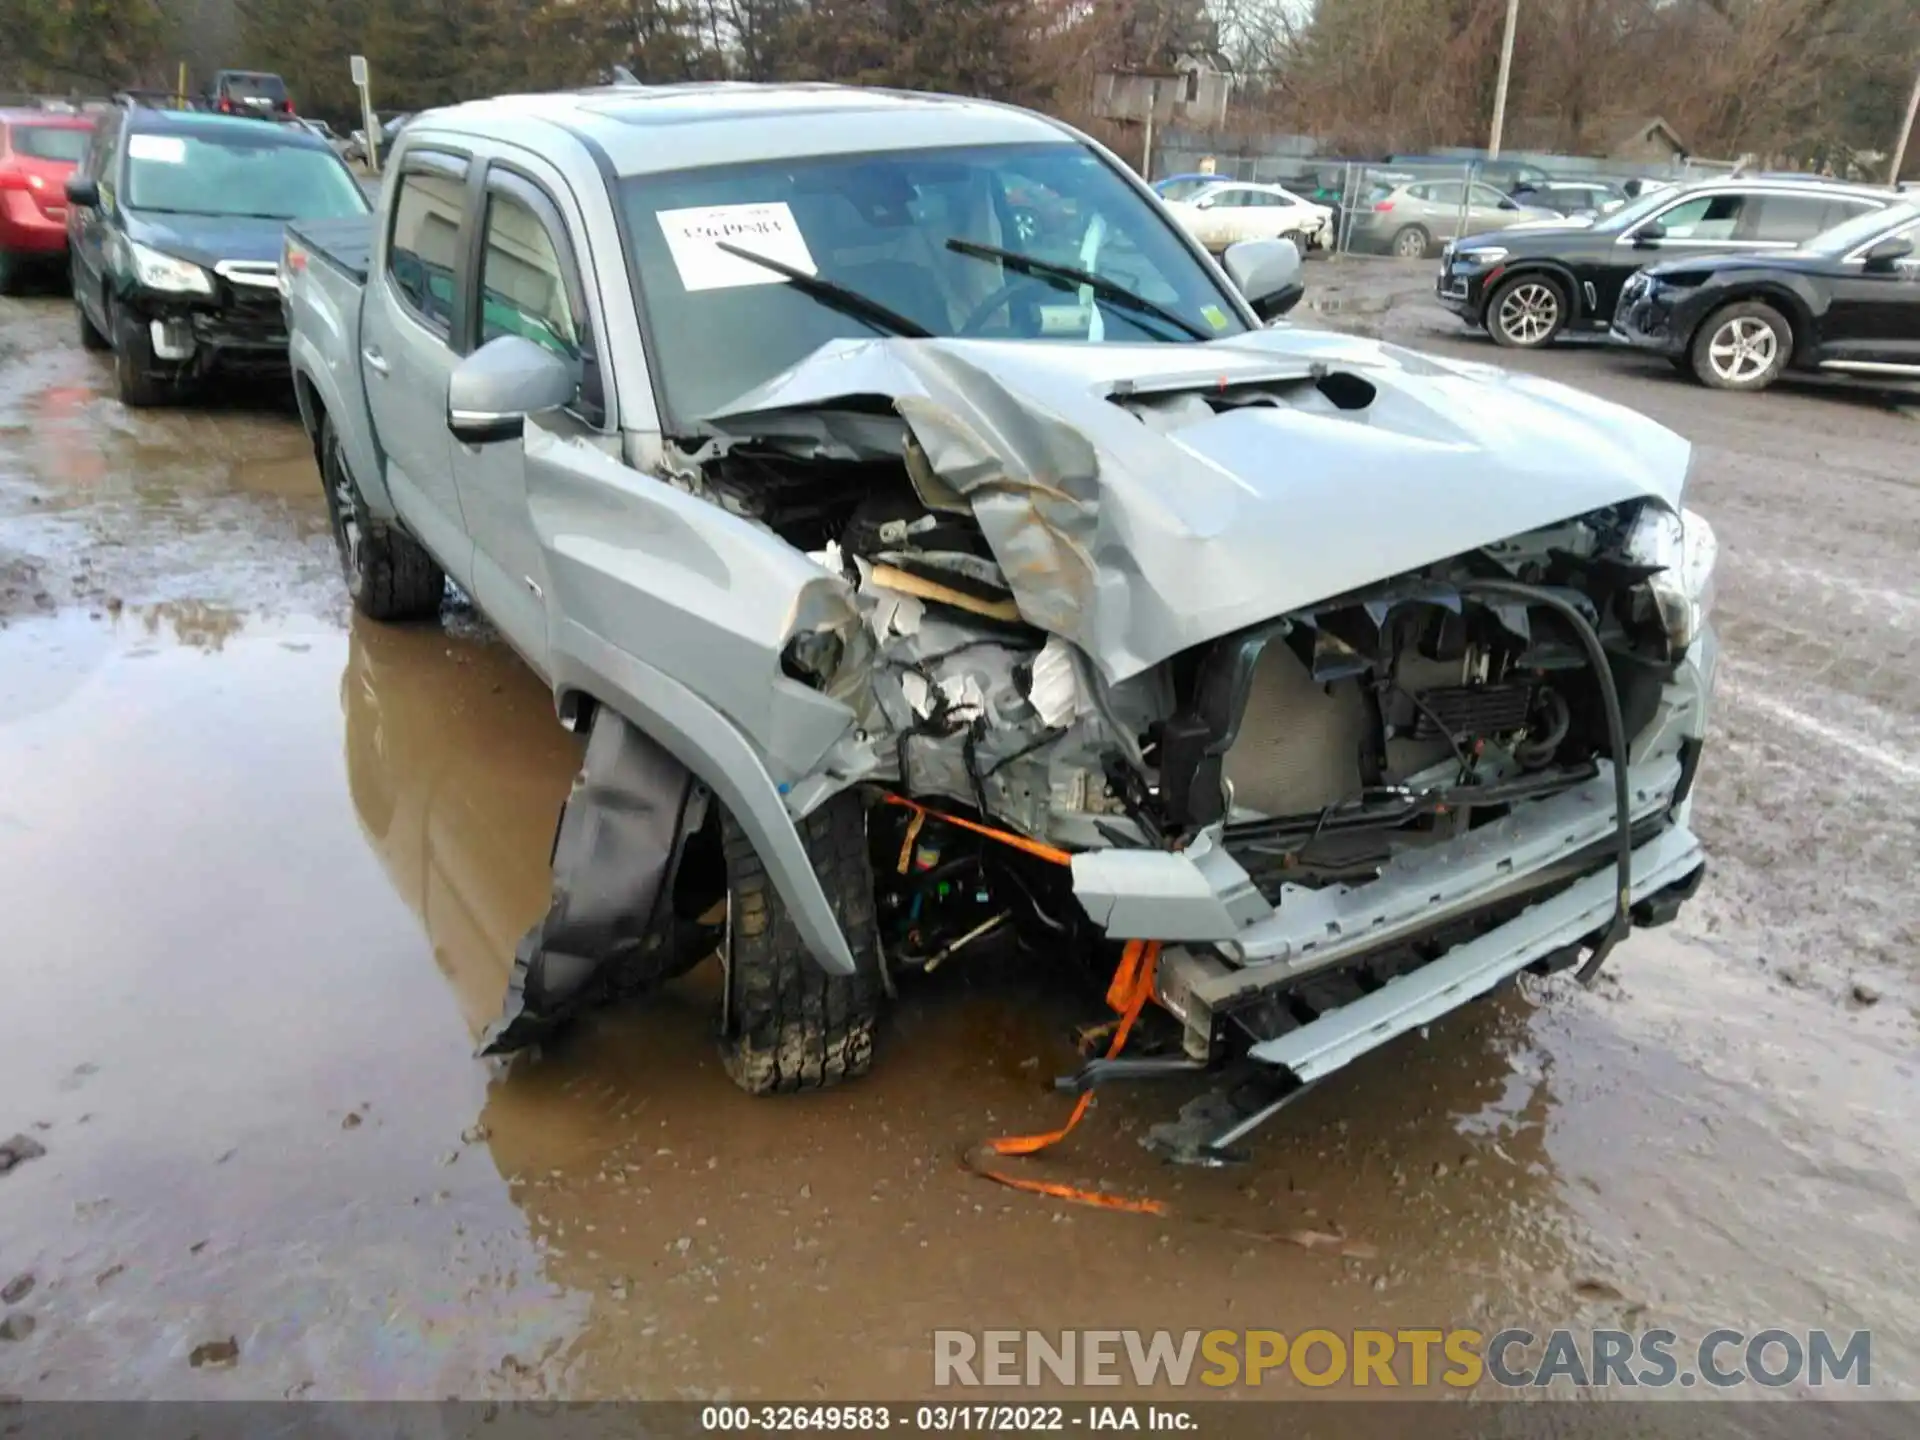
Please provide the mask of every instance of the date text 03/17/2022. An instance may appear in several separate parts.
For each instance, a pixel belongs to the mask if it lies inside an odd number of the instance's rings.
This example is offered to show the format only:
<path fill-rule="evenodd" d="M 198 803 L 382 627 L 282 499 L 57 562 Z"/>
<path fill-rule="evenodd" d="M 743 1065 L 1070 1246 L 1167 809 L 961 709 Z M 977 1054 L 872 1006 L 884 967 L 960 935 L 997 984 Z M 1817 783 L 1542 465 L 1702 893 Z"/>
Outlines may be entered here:
<path fill-rule="evenodd" d="M 709 1405 L 701 1409 L 700 1429 L 715 1432 L 880 1434 L 896 1430 L 907 1433 L 956 1433 L 960 1434 L 1134 1431 L 1193 1433 L 1199 1422 L 1187 1408 L 1159 1404 L 982 1404 L 854 1405 Z"/>

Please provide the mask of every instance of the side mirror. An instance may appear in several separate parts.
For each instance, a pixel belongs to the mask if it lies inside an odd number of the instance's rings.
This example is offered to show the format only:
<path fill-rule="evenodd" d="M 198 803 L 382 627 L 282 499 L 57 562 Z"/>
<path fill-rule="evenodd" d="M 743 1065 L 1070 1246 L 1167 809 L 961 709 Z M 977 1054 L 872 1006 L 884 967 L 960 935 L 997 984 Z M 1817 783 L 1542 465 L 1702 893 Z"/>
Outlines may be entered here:
<path fill-rule="evenodd" d="M 1208 209 L 1212 208 L 1215 202 L 1213 198 L 1209 197 L 1202 197 L 1193 202 L 1195 209 Z"/>
<path fill-rule="evenodd" d="M 558 408 L 572 402 L 579 387 L 578 366 L 518 335 L 504 335 L 489 342 L 461 361 L 450 376 L 447 407 L 447 426 L 455 438 L 468 445 L 495 443 L 520 437 L 526 416 Z"/>
<path fill-rule="evenodd" d="M 1261 321 L 1271 321 L 1285 314 L 1297 304 L 1304 294 L 1300 253 L 1293 241 L 1286 239 L 1259 239 L 1239 242 L 1227 248 L 1221 260 L 1227 273 Z"/>
<path fill-rule="evenodd" d="M 1893 236 L 1882 240 L 1867 251 L 1864 257 L 1864 268 L 1870 271 L 1890 271 L 1901 260 L 1913 254 L 1915 249 L 1913 241 L 1903 236 Z"/>
<path fill-rule="evenodd" d="M 65 181 L 64 189 L 69 206 L 90 210 L 98 208 L 100 201 L 99 187 L 94 179 L 73 175 L 69 175 Z"/>
<path fill-rule="evenodd" d="M 1498 208 L 1502 210 L 1517 210 L 1521 208 L 1520 204 L 1512 196 L 1503 197 L 1499 203 Z"/>
<path fill-rule="evenodd" d="M 1633 237 L 1633 244 L 1638 245 L 1646 245 L 1664 238 L 1667 232 L 1665 226 L 1655 219 L 1641 226 Z"/>

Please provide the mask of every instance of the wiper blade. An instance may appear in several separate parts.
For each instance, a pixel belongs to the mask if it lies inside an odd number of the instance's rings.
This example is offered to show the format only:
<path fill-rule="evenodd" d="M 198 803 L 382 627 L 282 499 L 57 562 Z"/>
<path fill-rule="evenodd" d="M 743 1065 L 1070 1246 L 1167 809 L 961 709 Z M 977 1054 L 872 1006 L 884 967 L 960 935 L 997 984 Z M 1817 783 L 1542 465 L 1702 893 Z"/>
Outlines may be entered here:
<path fill-rule="evenodd" d="M 904 338 L 933 338 L 932 332 L 915 321 L 848 287 L 722 240 L 715 240 L 715 248 L 783 276 L 798 290 L 843 313 Z"/>
<path fill-rule="evenodd" d="M 1061 288 L 1087 287 L 1095 294 L 1122 308 L 1158 318 L 1197 340 L 1206 341 L 1216 337 L 1178 314 L 1118 283 L 1092 272 L 1035 256 L 977 243 L 955 236 L 945 241 L 946 249 L 975 258 L 996 260 L 1022 273 L 1044 282 L 1059 282 Z"/>

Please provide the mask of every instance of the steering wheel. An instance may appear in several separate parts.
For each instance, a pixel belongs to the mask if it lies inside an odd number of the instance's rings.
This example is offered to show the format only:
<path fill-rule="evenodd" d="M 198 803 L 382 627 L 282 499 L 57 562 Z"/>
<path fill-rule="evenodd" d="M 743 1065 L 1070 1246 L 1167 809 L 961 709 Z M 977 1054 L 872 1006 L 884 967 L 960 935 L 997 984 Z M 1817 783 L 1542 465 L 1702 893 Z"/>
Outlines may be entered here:
<path fill-rule="evenodd" d="M 1064 294 L 1064 288 L 1029 275 L 1017 274 L 1004 282 L 972 308 L 956 329 L 956 336 L 962 338 L 974 337 L 983 323 L 996 311 L 1015 296 L 1028 289 L 1044 290 L 1052 294 Z"/>

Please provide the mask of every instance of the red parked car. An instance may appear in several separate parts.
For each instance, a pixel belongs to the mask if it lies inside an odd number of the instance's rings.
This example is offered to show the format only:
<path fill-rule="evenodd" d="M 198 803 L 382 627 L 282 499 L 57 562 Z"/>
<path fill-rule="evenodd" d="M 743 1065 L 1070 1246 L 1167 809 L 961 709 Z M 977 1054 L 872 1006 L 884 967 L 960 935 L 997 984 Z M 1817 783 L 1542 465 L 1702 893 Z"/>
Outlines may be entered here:
<path fill-rule="evenodd" d="M 29 264 L 63 262 L 67 246 L 65 181 L 87 150 L 94 122 L 90 116 L 32 110 L 0 109 L 0 293 L 9 293 L 20 271 Z"/>

